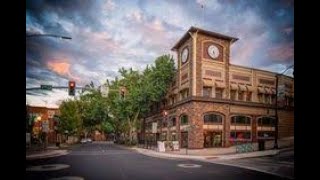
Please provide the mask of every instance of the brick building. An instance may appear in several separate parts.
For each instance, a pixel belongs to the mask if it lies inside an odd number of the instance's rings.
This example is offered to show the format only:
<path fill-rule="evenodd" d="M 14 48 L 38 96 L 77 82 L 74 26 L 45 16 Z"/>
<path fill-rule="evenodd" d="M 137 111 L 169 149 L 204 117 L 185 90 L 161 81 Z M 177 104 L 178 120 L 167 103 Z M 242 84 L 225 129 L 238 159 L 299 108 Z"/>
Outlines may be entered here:
<path fill-rule="evenodd" d="M 231 145 L 235 142 L 255 142 L 260 139 L 274 139 L 275 133 L 275 129 L 276 73 L 230 64 L 230 46 L 239 39 L 197 28 L 191 27 L 175 45 L 172 49 L 177 53 L 178 61 L 177 60 L 178 67 L 176 75 L 171 87 L 168 91 L 165 99 L 151 107 L 151 112 L 144 120 L 142 131 L 142 138 L 149 139 L 156 138 L 162 140 L 178 140 L 181 147 L 197 148 L 216 147 L 227 147 Z M 279 121 L 278 126 L 279 138 L 289 136 L 293 136 L 294 124 L 293 98 L 294 88 L 294 81 L 291 77 L 280 75 L 278 79 L 278 113 Z M 157 123 L 157 134 L 151 133 L 152 123 Z M 163 115 L 164 110 L 167 115 Z"/>
<path fill-rule="evenodd" d="M 59 109 L 57 108 L 40 107 L 36 106 L 28 106 L 27 104 L 27 114 L 28 114 L 30 118 L 35 118 L 35 121 L 32 130 L 32 135 L 36 135 L 37 136 L 42 130 L 42 122 L 43 124 L 46 120 L 47 121 L 49 125 L 48 138 L 48 143 L 55 143 L 56 141 L 56 133 L 54 127 L 54 115 L 58 115 L 59 113 Z"/>

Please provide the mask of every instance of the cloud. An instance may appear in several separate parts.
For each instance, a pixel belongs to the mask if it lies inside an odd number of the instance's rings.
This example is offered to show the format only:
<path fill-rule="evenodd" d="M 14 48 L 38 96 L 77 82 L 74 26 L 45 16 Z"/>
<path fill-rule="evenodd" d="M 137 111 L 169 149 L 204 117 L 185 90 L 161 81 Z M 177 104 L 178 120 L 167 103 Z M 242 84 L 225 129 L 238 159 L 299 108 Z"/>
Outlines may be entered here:
<path fill-rule="evenodd" d="M 70 64 L 62 61 L 57 61 L 57 60 L 55 61 L 49 61 L 48 64 L 47 63 L 49 69 L 58 74 L 67 78 L 67 79 L 71 79 L 80 81 L 80 78 L 79 77 L 75 77 L 75 76 L 71 74 L 70 69 Z"/>
<path fill-rule="evenodd" d="M 280 44 L 275 46 L 268 49 L 268 54 L 270 58 L 275 60 L 276 61 L 292 61 L 294 58 L 294 44 L 292 43 L 289 43 L 285 44 Z"/>

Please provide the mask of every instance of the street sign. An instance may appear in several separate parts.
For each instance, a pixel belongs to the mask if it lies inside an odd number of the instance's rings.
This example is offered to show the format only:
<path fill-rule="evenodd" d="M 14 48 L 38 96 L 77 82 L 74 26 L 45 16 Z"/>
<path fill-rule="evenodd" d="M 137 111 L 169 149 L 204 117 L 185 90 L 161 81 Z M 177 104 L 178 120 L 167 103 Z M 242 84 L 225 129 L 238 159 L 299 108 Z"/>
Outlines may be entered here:
<path fill-rule="evenodd" d="M 153 123 L 152 124 L 152 133 L 157 133 L 157 123 L 155 122 Z"/>
<path fill-rule="evenodd" d="M 101 93 L 102 97 L 107 97 L 109 92 L 109 87 L 105 85 L 102 85 L 100 88 Z"/>
<path fill-rule="evenodd" d="M 44 120 L 43 122 L 42 120 L 42 131 L 48 133 L 49 131 L 49 121 L 48 120 Z"/>
<path fill-rule="evenodd" d="M 40 88 L 44 90 L 52 90 L 52 85 L 41 85 Z"/>

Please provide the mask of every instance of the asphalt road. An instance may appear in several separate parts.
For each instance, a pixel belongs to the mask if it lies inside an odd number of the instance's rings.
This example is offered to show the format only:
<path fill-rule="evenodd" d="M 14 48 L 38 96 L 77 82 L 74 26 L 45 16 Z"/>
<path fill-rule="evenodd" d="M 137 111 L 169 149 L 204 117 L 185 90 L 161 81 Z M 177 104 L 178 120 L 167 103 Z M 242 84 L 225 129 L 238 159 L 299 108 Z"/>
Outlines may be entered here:
<path fill-rule="evenodd" d="M 26 169 L 26 179 L 35 180 L 39 179 L 43 180 L 67 176 L 74 176 L 81 177 L 87 180 L 127 180 L 145 180 L 161 180 L 190 180 L 194 179 L 209 180 L 217 179 L 222 180 L 230 180 L 235 179 L 240 180 L 257 179 L 262 180 L 285 179 L 272 175 L 241 168 L 224 165 L 215 164 L 190 160 L 182 160 L 164 159 L 151 157 L 140 154 L 132 150 L 125 149 L 113 144 L 99 143 L 92 143 L 75 147 L 70 154 L 63 156 L 45 159 L 35 160 L 26 162 L 26 168 L 30 168 L 35 166 L 44 165 L 61 164 L 70 166 L 63 169 L 50 171 L 49 165 L 41 169 L 45 171 L 30 171 Z M 192 168 L 188 167 L 179 167 L 178 164 L 194 164 L 201 165 L 201 167 Z"/>

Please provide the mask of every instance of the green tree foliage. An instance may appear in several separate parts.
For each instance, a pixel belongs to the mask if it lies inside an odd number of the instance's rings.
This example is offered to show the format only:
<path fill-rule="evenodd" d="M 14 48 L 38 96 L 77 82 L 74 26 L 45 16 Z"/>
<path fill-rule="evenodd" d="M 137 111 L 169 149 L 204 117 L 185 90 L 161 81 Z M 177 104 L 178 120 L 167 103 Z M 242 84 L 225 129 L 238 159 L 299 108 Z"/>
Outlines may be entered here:
<path fill-rule="evenodd" d="M 81 119 L 81 115 L 80 115 L 77 101 L 69 100 L 65 101 L 63 101 L 59 108 L 60 110 L 60 121 L 58 126 L 58 130 L 63 133 L 63 132 L 68 131 L 70 135 L 71 134 L 75 134 L 81 127 L 82 122 Z"/>

